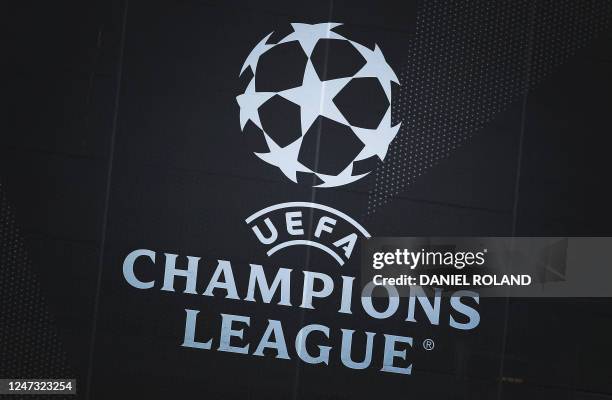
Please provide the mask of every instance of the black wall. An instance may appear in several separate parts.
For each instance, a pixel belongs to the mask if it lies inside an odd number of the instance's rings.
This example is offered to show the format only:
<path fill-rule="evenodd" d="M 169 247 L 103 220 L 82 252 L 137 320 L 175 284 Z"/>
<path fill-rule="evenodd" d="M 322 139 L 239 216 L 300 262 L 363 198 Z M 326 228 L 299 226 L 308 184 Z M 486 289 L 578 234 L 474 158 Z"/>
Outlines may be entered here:
<path fill-rule="evenodd" d="M 405 328 L 390 320 L 379 332 L 393 329 L 420 337 L 435 335 L 440 346 L 433 355 L 419 357 L 412 377 L 345 369 L 335 363 L 328 367 L 305 366 L 299 362 L 181 349 L 185 307 L 197 307 L 212 321 L 221 312 L 251 315 L 256 330 L 268 318 L 282 319 L 291 332 L 307 321 L 366 330 L 372 320 L 361 318 L 337 320 L 334 308 L 313 315 L 218 299 L 196 299 L 154 291 L 140 293 L 126 284 L 121 273 L 122 259 L 136 247 L 203 257 L 210 266 L 216 258 L 330 272 L 323 255 L 300 252 L 269 260 L 242 221 L 255 210 L 283 201 L 311 199 L 341 209 L 361 221 L 373 235 L 610 236 L 609 142 L 612 95 L 611 1 L 563 2 L 536 0 L 500 3 L 281 2 L 277 1 L 77 2 L 12 4 L 5 16 L 7 31 L 5 113 L 0 139 L 1 250 L 0 281 L 0 377 L 77 377 L 79 398 L 159 398 L 197 396 L 212 398 L 370 398 L 374 396 L 428 396 L 432 398 L 507 398 L 604 399 L 612 397 L 612 348 L 609 343 L 612 314 L 608 299 L 481 299 L 481 327 L 465 334 L 427 325 Z M 241 137 L 235 96 L 242 90 L 238 73 L 244 58 L 261 37 L 292 22 L 321 22 L 344 21 L 359 39 L 377 41 L 402 82 L 393 111 L 403 125 L 385 163 L 363 181 L 336 189 L 317 189 L 294 184 L 254 156 Z M 356 259 L 341 272 L 349 275 L 358 269 Z M 452 138 L 452 152 L 442 145 L 442 138 Z M 405 159 L 401 149 L 415 156 Z"/>

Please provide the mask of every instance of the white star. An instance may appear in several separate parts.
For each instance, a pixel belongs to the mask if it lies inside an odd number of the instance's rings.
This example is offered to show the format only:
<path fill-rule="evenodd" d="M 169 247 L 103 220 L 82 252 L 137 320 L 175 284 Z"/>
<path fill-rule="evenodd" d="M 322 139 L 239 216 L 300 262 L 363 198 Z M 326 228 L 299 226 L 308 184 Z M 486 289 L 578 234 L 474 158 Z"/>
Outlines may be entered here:
<path fill-rule="evenodd" d="M 301 107 L 301 118 L 302 136 L 308 130 L 319 115 L 321 115 L 338 122 L 348 125 L 347 121 L 338 109 L 333 101 L 333 99 L 338 93 L 348 82 L 352 78 L 344 78 L 322 81 L 319 79 L 313 66 L 309 60 L 306 65 L 303 81 L 301 86 L 279 92 L 278 94 Z"/>
<path fill-rule="evenodd" d="M 391 107 L 389 107 L 385 115 L 379 125 L 377 129 L 368 129 L 353 127 L 352 128 L 355 133 L 364 144 L 365 146 L 355 159 L 355 161 L 366 159 L 376 154 L 381 160 L 384 160 L 390 144 L 397 134 L 401 125 L 399 122 L 396 126 L 391 126 Z"/>
<path fill-rule="evenodd" d="M 243 130 L 248 120 L 250 120 L 261 129 L 263 129 L 258 112 L 258 108 L 266 101 L 276 94 L 273 92 L 255 92 L 255 79 L 252 79 L 244 93 L 235 97 L 240 107 L 240 125 Z"/>
<path fill-rule="evenodd" d="M 319 173 L 315 174 L 324 182 L 314 187 L 331 187 L 349 184 L 360 179 L 369 174 L 369 172 L 359 175 L 352 176 L 352 170 L 353 162 L 348 167 L 343 170 L 340 174 L 336 175 L 328 175 Z"/>
<path fill-rule="evenodd" d="M 302 137 L 299 138 L 292 143 L 282 148 L 277 145 L 268 135 L 264 133 L 265 139 L 271 152 L 265 153 L 255 153 L 259 158 L 268 163 L 279 168 L 283 173 L 287 177 L 294 182 L 297 183 L 297 172 L 313 172 L 298 161 L 298 159 L 301 143 L 303 139 Z"/>
<path fill-rule="evenodd" d="M 243 73 L 246 68 L 250 66 L 253 74 L 255 74 L 258 61 L 261 55 L 269 49 L 269 48 L 275 46 L 272 44 L 265 44 L 269 38 L 273 33 L 272 31 L 258 43 L 253 49 L 245 61 L 241 69 L 239 76 Z"/>
<path fill-rule="evenodd" d="M 288 35 L 278 43 L 284 43 L 297 40 L 305 52 L 309 59 L 316 44 L 319 39 L 345 39 L 344 37 L 330 30 L 343 24 L 330 22 L 328 23 L 311 24 L 297 23 L 292 23 L 291 25 L 294 30 L 294 32 Z"/>
<path fill-rule="evenodd" d="M 391 82 L 400 83 L 395 73 L 387 63 L 378 45 L 375 45 L 374 50 L 371 50 L 367 47 L 356 42 L 350 41 L 351 43 L 360 53 L 366 60 L 366 64 L 355 74 L 354 78 L 371 77 L 378 78 L 383 87 L 389 101 L 391 101 Z"/>

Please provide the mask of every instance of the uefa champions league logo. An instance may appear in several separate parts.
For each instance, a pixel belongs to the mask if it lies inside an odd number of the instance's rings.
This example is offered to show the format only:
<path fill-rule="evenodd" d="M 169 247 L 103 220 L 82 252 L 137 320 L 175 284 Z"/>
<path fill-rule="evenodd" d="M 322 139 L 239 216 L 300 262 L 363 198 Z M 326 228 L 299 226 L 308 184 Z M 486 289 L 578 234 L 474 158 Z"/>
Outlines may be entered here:
<path fill-rule="evenodd" d="M 369 377 L 375 371 L 411 376 L 417 351 L 433 351 L 436 342 L 430 337 L 411 336 L 409 326 L 418 322 L 434 326 L 443 325 L 463 331 L 474 329 L 480 322 L 478 293 L 463 289 L 443 297 L 441 289 L 435 289 L 431 300 L 420 286 L 410 286 L 408 296 L 401 296 L 394 285 L 379 285 L 389 298 L 384 307 L 373 299 L 374 280 L 360 286 L 357 277 L 350 274 L 351 266 L 342 271 L 331 268 L 332 274 L 309 268 L 300 271 L 282 266 L 266 268 L 258 262 L 230 262 L 227 258 L 201 261 L 202 257 L 138 247 L 125 256 L 122 268 L 125 283 L 137 291 L 152 290 L 192 299 L 184 309 L 185 323 L 180 355 L 190 357 L 200 351 L 216 351 L 251 357 L 253 361 L 264 357 L 291 365 L 298 362 L 314 366 L 340 366 L 356 371 L 368 369 Z M 371 49 L 349 40 L 333 30 L 339 23 L 314 24 L 292 24 L 293 32 L 274 43 L 268 43 L 271 33 L 258 43 L 243 65 L 241 74 L 250 69 L 252 74 L 245 92 L 239 96 L 241 133 L 257 136 L 266 147 L 265 151 L 254 151 L 258 157 L 281 170 L 291 181 L 299 183 L 304 173 L 316 187 L 333 187 L 349 184 L 368 174 L 376 163 L 384 159 L 389 145 L 400 128 L 391 124 L 391 85 L 398 80 L 376 45 Z M 370 233 L 351 216 L 329 206 L 294 199 L 287 202 L 270 205 L 246 217 L 244 221 L 270 256 L 293 246 L 309 246 L 325 253 L 340 266 L 346 266 L 359 241 L 371 238 Z M 282 320 L 289 312 L 309 313 L 308 321 Z M 215 300 L 205 312 L 192 306 L 208 298 Z M 332 62 L 335 56 L 353 61 L 343 66 Z M 239 314 L 233 314 L 236 301 L 240 302 Z M 322 309 L 325 317 L 317 323 L 317 315 Z M 319 262 L 318 258 L 307 258 L 307 262 Z M 392 332 L 379 330 L 392 326 Z M 351 109 L 356 103 L 357 115 Z M 224 308 L 230 301 L 234 307 Z M 283 311 L 275 317 L 275 309 Z M 265 311 L 265 319 L 257 313 Z"/>
<path fill-rule="evenodd" d="M 251 130 L 248 135 L 261 135 L 265 140 L 266 151 L 256 151 L 255 156 L 276 167 L 293 182 L 298 182 L 298 174 L 314 175 L 310 181 L 318 187 L 333 187 L 350 184 L 369 174 L 380 160 L 384 160 L 389 146 L 399 131 L 400 124 L 391 125 L 391 82 L 399 83 L 398 78 L 386 61 L 378 45 L 372 49 L 348 39 L 333 30 L 342 24 L 336 23 L 302 24 L 292 23 L 293 32 L 274 43 L 269 43 L 271 32 L 254 47 L 241 68 L 240 75 L 250 68 L 253 75 L 244 92 L 237 96 L 240 112 L 240 127 L 244 134 L 247 126 Z M 349 63 L 332 71 L 327 64 L 342 60 L 337 59 L 348 59 Z M 296 66 L 298 72 L 293 82 L 287 77 L 294 72 L 286 69 L 286 65 Z M 264 81 L 270 74 L 272 67 L 276 72 L 276 80 L 270 84 Z M 270 65 L 270 60 L 281 65 Z M 271 117 L 263 118 L 263 112 Z"/>
<path fill-rule="evenodd" d="M 416 351 L 433 351 L 436 342 L 430 337 L 414 337 L 403 332 L 416 321 L 434 326 L 447 323 L 451 329 L 473 330 L 480 322 L 478 293 L 463 289 L 443 298 L 441 289 L 436 289 L 431 300 L 420 286 L 410 286 L 408 296 L 401 296 L 394 285 L 379 285 L 387 294 L 384 309 L 373 299 L 374 281 L 358 287 L 357 277 L 350 275 L 352 265 L 342 271 L 330 268 L 334 275 L 309 268 L 300 271 L 284 266 L 266 268 L 258 262 L 236 263 L 223 259 L 201 261 L 202 257 L 138 248 L 126 255 L 122 270 L 126 284 L 137 290 L 156 290 L 196 299 L 214 298 L 214 305 L 204 312 L 192 306 L 184 307 L 185 323 L 181 354 L 191 357 L 195 351 L 214 351 L 259 358 L 301 362 L 310 365 L 342 367 L 355 371 L 364 369 L 411 376 Z M 389 145 L 400 128 L 391 124 L 391 84 L 398 80 L 377 46 L 371 49 L 349 40 L 333 30 L 339 23 L 314 24 L 292 24 L 293 32 L 274 43 L 268 43 L 271 33 L 257 44 L 243 65 L 241 74 L 250 68 L 252 75 L 244 93 L 238 96 L 242 134 L 256 135 L 266 147 L 265 151 L 254 151 L 258 157 L 279 169 L 290 181 L 299 182 L 304 173 L 316 187 L 333 187 L 349 184 L 368 174 L 376 163 L 384 159 Z M 360 240 L 370 240 L 371 234 L 352 217 L 330 206 L 294 199 L 287 202 L 270 205 L 246 217 L 244 221 L 270 256 L 293 246 L 307 246 L 327 254 L 341 267 L 346 266 Z M 307 309 L 309 322 L 282 319 L 288 310 L 304 313 Z M 224 301 L 241 302 L 240 315 L 224 308 Z M 379 332 L 386 318 L 393 326 L 393 332 Z M 332 62 L 335 56 L 353 61 L 343 66 Z M 324 309 L 326 318 L 317 324 L 315 315 Z M 363 331 L 342 323 L 358 321 Z M 338 313 L 330 325 L 330 310 Z M 278 317 L 274 316 L 276 306 L 284 312 Z M 267 316 L 262 320 L 258 312 L 265 309 Z M 350 106 L 356 104 L 358 111 L 356 115 Z M 306 261 L 320 262 L 317 257 Z M 220 307 L 219 313 L 210 311 Z"/>

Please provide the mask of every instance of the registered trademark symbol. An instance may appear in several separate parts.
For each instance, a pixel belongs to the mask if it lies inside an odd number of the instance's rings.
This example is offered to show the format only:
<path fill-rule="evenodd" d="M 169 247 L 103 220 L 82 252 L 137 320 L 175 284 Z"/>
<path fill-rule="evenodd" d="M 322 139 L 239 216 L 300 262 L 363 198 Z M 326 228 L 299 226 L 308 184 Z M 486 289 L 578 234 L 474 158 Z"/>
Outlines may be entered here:
<path fill-rule="evenodd" d="M 426 351 L 430 351 L 434 349 L 435 345 L 434 341 L 433 340 L 428 338 L 423 341 L 423 347 Z"/>

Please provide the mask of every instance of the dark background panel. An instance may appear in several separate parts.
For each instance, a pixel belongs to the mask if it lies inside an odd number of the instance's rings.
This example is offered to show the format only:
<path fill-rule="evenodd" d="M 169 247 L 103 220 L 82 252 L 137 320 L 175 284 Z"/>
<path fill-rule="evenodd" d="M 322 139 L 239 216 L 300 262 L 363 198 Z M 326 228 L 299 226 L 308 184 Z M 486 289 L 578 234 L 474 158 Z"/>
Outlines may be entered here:
<path fill-rule="evenodd" d="M 309 312 L 153 291 L 140 292 L 128 286 L 121 274 L 121 261 L 134 248 L 150 248 L 158 251 L 157 271 L 161 271 L 164 251 L 201 257 L 209 275 L 216 258 L 227 258 L 246 269 L 249 262 L 332 273 L 324 255 L 303 250 L 267 258 L 243 220 L 254 211 L 281 201 L 311 200 L 336 207 L 359 220 L 374 235 L 609 235 L 609 112 L 611 100 L 609 1 L 573 5 L 528 1 L 493 5 L 476 2 L 463 6 L 441 3 L 297 2 L 104 2 L 90 2 L 12 4 L 8 11 L 8 85 L 0 148 L 0 177 L 3 206 L 2 315 L 15 316 L 25 310 L 31 317 L 2 321 L 0 367 L 3 376 L 16 371 L 24 377 L 69 374 L 79 379 L 79 398 L 141 397 L 156 398 L 203 396 L 211 398 L 370 398 L 381 393 L 449 398 L 609 398 L 612 394 L 608 338 L 611 325 L 608 300 L 587 299 L 553 300 L 481 300 L 481 327 L 466 333 L 425 325 L 406 326 L 399 320 L 375 322 L 361 315 L 341 319 L 332 307 Z M 330 20 L 343 22 L 358 41 L 379 43 L 391 65 L 414 92 L 403 92 L 400 102 L 419 98 L 421 106 L 400 107 L 412 121 L 402 135 L 437 136 L 442 118 L 430 118 L 429 100 L 453 118 L 461 108 L 447 97 L 431 98 L 416 90 L 453 88 L 448 82 L 462 82 L 454 98 L 469 100 L 464 123 L 489 115 L 455 150 L 425 168 L 407 187 L 396 180 L 384 205 L 371 208 L 376 183 L 391 182 L 379 174 L 403 169 L 400 156 L 389 160 L 369 177 L 353 185 L 329 190 L 296 185 L 251 154 L 240 135 L 235 97 L 240 91 L 239 67 L 254 44 L 272 30 L 283 32 L 289 22 L 316 22 Z M 343 327 L 435 337 L 439 350 L 429 355 L 416 352 L 414 377 L 343 369 L 336 360 L 328 367 L 311 367 L 297 362 L 180 348 L 186 306 L 198 308 L 214 330 L 221 312 L 252 315 L 252 336 L 263 330 L 266 317 L 282 319 L 289 335 L 308 321 Z M 351 275 L 358 269 L 356 255 L 341 273 Z M 479 98 L 499 108 L 494 112 L 477 108 Z M 406 60 L 424 62 L 425 69 L 405 69 Z M 417 52 L 413 42 L 428 45 L 426 52 Z M 17 286 L 11 283 L 16 270 L 23 278 Z M 487 89 L 480 82 L 495 83 L 499 90 Z M 463 122 L 455 125 L 457 137 L 463 134 Z M 426 119 L 417 118 L 409 112 L 423 112 Z M 448 45 L 451 51 L 434 56 Z"/>
<path fill-rule="evenodd" d="M 533 234 L 575 235 L 580 236 L 598 235 L 605 236 L 611 234 L 609 225 L 611 192 L 607 188 L 606 178 L 609 170 L 609 105 L 612 100 L 612 78 L 609 73 L 612 65 L 612 52 L 609 32 L 604 34 L 579 52 L 538 87 L 530 92 L 525 108 L 524 139 L 522 149 L 521 176 L 518 196 L 517 233 L 527 236 Z"/>

